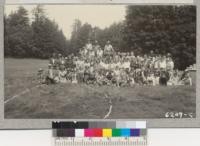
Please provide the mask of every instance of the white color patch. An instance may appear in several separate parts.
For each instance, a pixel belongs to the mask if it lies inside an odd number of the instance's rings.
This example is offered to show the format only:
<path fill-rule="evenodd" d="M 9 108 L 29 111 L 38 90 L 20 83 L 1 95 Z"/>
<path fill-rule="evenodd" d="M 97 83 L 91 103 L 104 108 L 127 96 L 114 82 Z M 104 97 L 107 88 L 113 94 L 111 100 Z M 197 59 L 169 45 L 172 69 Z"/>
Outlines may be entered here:
<path fill-rule="evenodd" d="M 136 121 L 136 128 L 145 129 L 146 129 L 146 122 L 144 121 Z"/>
<path fill-rule="evenodd" d="M 136 122 L 134 121 L 126 121 L 126 127 L 124 128 L 136 128 Z"/>
<path fill-rule="evenodd" d="M 84 137 L 84 129 L 75 129 L 75 137 Z"/>

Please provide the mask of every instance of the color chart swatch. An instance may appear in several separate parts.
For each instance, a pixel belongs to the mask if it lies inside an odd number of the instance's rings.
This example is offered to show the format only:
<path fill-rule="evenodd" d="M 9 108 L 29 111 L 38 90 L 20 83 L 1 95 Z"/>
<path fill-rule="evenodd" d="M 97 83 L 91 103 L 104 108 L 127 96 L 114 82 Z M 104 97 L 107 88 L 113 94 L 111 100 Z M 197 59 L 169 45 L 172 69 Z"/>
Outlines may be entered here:
<path fill-rule="evenodd" d="M 122 129 L 116 128 L 111 129 L 107 128 L 103 129 L 104 128 L 95 128 L 93 129 L 54 129 L 53 132 L 53 136 L 56 137 L 134 137 L 145 136 L 146 134 L 146 129 L 132 129 L 126 128 Z"/>
<path fill-rule="evenodd" d="M 109 146 L 146 146 L 147 142 L 147 138 L 146 137 L 147 135 L 146 122 L 142 121 L 121 121 L 113 122 L 115 121 L 111 121 L 107 122 L 53 122 L 52 124 L 53 132 L 53 136 L 55 139 L 55 146 Z"/>

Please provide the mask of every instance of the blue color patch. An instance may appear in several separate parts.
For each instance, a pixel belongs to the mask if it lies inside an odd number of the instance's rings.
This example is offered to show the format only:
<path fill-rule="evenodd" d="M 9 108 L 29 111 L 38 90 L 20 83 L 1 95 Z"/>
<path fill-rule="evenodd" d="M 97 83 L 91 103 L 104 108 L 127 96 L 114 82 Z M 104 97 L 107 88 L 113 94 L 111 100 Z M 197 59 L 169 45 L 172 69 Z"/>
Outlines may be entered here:
<path fill-rule="evenodd" d="M 131 133 L 130 131 L 131 135 L 132 136 L 136 137 L 140 136 L 140 129 L 131 129 Z"/>
<path fill-rule="evenodd" d="M 121 136 L 124 137 L 130 137 L 131 133 L 130 134 L 130 129 L 121 129 Z"/>

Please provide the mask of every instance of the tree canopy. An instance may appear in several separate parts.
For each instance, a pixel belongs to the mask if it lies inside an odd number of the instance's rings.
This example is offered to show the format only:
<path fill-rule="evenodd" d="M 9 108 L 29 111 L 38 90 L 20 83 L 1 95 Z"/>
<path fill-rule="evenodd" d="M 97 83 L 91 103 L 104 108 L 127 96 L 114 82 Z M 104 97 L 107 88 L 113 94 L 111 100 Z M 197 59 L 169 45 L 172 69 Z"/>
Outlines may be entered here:
<path fill-rule="evenodd" d="M 125 46 L 125 50 L 133 50 L 137 54 L 144 54 L 150 52 L 150 50 L 154 50 L 154 52 L 164 54 L 171 53 L 175 62 L 175 66 L 180 69 L 183 69 L 189 65 L 196 63 L 196 6 L 136 6 L 138 7 L 132 6 L 127 6 L 125 26 L 123 38 Z"/>
<path fill-rule="evenodd" d="M 85 45 L 89 38 L 92 41 L 98 40 L 101 47 L 104 47 L 107 40 L 110 40 L 115 50 L 124 52 L 129 51 L 134 51 L 136 55 L 141 55 L 148 54 L 152 50 L 156 53 L 162 54 L 171 53 L 175 62 L 176 68 L 183 69 L 196 62 L 196 6 L 127 6 L 125 20 L 111 25 L 109 27 L 102 29 L 96 26 L 93 27 L 91 24 L 87 23 L 82 24 L 81 20 L 75 19 L 72 28 L 71 38 L 67 40 L 63 32 L 55 21 L 48 18 L 44 10 L 43 6 L 39 5 L 32 10 L 33 20 L 28 17 L 28 12 L 24 7 L 20 6 L 17 11 L 11 13 L 7 16 L 4 16 L 5 25 L 4 29 L 5 35 L 4 39 L 5 47 L 5 57 L 19 57 L 46 58 L 50 57 L 53 52 L 67 55 L 72 53 L 77 54 L 81 48 Z"/>

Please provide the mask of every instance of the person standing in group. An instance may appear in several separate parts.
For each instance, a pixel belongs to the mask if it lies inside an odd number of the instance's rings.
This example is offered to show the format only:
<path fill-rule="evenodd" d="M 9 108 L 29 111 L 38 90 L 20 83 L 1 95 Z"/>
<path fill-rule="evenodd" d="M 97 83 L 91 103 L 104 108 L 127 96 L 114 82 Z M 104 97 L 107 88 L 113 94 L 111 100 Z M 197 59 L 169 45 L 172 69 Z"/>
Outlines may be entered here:
<path fill-rule="evenodd" d="M 54 54 L 53 52 L 51 59 L 50 57 L 49 64 L 55 69 L 57 67 L 58 63 L 58 59 L 55 52 Z"/>
<path fill-rule="evenodd" d="M 107 56 L 112 56 L 112 55 L 114 51 L 113 47 L 110 42 L 109 40 L 108 40 L 104 48 L 104 55 Z"/>
<path fill-rule="evenodd" d="M 94 53 L 95 51 L 95 56 L 97 56 L 97 52 L 100 48 L 100 45 L 99 45 L 97 40 L 95 40 L 93 47 Z"/>
<path fill-rule="evenodd" d="M 88 39 L 88 41 L 85 47 L 89 53 L 90 50 L 91 52 L 93 48 L 93 47 L 90 39 Z"/>

